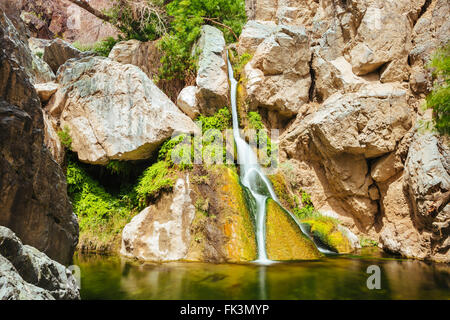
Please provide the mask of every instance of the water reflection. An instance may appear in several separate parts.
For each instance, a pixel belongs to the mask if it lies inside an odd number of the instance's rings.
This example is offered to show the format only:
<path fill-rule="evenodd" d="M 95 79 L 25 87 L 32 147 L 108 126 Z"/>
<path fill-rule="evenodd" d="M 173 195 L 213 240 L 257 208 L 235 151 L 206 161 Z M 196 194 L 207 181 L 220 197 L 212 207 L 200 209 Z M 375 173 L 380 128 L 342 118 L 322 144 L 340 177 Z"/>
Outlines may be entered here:
<path fill-rule="evenodd" d="M 75 255 L 75 263 L 81 267 L 82 299 L 296 299 L 450 299 L 450 269 L 448 265 L 426 263 L 417 261 L 392 259 L 374 252 L 355 256 L 344 256 L 332 257 L 316 261 L 308 261 L 285 263 L 277 263 L 269 265 L 239 264 L 176 263 L 158 264 L 141 264 L 116 257 L 89 255 Z M 381 267 L 381 290 L 369 290 L 366 285 L 366 281 L 369 276 L 366 272 L 368 266 L 374 264 Z"/>

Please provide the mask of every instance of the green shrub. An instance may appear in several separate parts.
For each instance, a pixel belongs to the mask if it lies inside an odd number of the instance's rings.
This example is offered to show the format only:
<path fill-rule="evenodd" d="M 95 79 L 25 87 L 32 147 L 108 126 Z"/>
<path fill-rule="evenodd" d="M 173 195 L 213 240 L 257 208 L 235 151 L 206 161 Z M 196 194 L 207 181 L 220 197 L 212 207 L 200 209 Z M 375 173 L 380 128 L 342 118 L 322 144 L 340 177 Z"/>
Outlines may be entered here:
<path fill-rule="evenodd" d="M 378 246 L 378 242 L 374 240 L 368 238 L 362 237 L 360 239 L 360 243 L 361 247 L 374 247 Z"/>
<path fill-rule="evenodd" d="M 161 58 L 162 66 L 160 73 L 160 77 L 164 79 L 171 79 L 175 78 L 184 79 L 186 74 L 195 70 L 195 55 L 192 57 L 192 48 L 199 37 L 202 25 L 206 24 L 210 24 L 222 30 L 228 43 L 235 41 L 233 33 L 237 36 L 240 34 L 243 26 L 246 21 L 245 6 L 245 0 L 174 0 L 166 6 L 167 13 L 172 19 L 170 23 L 170 32 L 164 36 L 161 42 L 161 47 L 165 55 Z M 227 25 L 229 28 L 221 26 Z"/>
<path fill-rule="evenodd" d="M 70 135 L 70 130 L 68 126 L 66 124 L 63 129 L 57 132 L 59 138 L 64 147 L 68 149 L 69 150 L 71 150 L 72 140 L 71 136 Z"/>
<path fill-rule="evenodd" d="M 247 64 L 251 60 L 253 56 L 251 54 L 247 53 L 244 53 L 238 57 L 237 61 L 233 63 L 233 68 L 235 79 L 240 79 L 242 72 L 244 68 Z"/>
<path fill-rule="evenodd" d="M 433 118 L 434 126 L 439 133 L 449 135 L 450 133 L 450 41 L 444 48 L 437 50 L 429 64 L 429 68 L 433 70 L 433 76 L 436 81 L 432 92 L 426 98 L 427 107 L 433 109 Z"/>
<path fill-rule="evenodd" d="M 230 111 L 227 107 L 223 107 L 223 108 L 219 110 L 212 116 L 205 116 L 201 115 L 198 117 L 196 122 L 201 122 L 202 126 L 202 132 L 204 133 L 209 130 L 213 129 L 221 131 L 232 127 L 232 116 Z"/>
<path fill-rule="evenodd" d="M 108 224 L 108 220 L 117 215 L 121 217 L 127 218 L 131 210 L 129 206 L 122 202 L 120 198 L 114 196 L 109 193 L 100 185 L 98 181 L 94 180 L 78 162 L 69 157 L 67 172 L 67 178 L 68 194 L 72 201 L 75 214 L 79 217 L 79 221 L 81 230 L 103 224 Z"/>
<path fill-rule="evenodd" d="M 159 161 L 151 166 L 145 170 L 140 178 L 138 183 L 135 189 L 140 206 L 147 205 L 149 201 L 157 197 L 161 191 L 166 190 L 171 190 L 175 182 L 171 171 L 169 165 L 166 161 Z"/>
<path fill-rule="evenodd" d="M 132 39 L 143 41 L 151 41 L 157 39 L 167 32 L 168 20 L 164 5 L 165 0 L 113 0 L 113 4 L 110 9 L 105 12 L 111 19 L 110 23 L 117 27 L 127 40 Z"/>
<path fill-rule="evenodd" d="M 112 49 L 121 39 L 116 39 L 112 37 L 109 37 L 90 45 L 85 45 L 78 43 L 80 42 L 75 42 L 71 45 L 83 52 L 90 51 L 91 51 L 101 56 L 103 56 L 107 57 Z"/>

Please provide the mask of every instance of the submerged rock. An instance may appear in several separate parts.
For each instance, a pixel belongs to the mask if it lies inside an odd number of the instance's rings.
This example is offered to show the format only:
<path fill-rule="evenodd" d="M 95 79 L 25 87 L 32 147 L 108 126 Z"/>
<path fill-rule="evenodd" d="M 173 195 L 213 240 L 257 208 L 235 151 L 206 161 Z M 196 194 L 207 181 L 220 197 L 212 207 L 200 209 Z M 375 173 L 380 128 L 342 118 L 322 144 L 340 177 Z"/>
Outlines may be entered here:
<path fill-rule="evenodd" d="M 81 161 L 93 164 L 105 164 L 112 160 L 140 160 L 150 158 L 158 147 L 176 132 L 194 132 L 197 128 L 190 118 L 183 114 L 177 107 L 138 67 L 131 65 L 124 65 L 106 58 L 98 57 L 90 57 L 68 62 L 60 68 L 58 75 L 59 89 L 53 97 L 46 108 L 53 117 L 59 120 L 61 129 L 68 126 L 72 140 L 72 150 L 77 153 Z"/>
<path fill-rule="evenodd" d="M 0 300 L 5 299 L 70 299 L 68 300 L 80 299 L 79 289 L 72 272 L 64 266 L 53 260 L 35 248 L 27 245 L 23 245 L 18 237 L 13 232 L 7 228 L 0 226 Z"/>

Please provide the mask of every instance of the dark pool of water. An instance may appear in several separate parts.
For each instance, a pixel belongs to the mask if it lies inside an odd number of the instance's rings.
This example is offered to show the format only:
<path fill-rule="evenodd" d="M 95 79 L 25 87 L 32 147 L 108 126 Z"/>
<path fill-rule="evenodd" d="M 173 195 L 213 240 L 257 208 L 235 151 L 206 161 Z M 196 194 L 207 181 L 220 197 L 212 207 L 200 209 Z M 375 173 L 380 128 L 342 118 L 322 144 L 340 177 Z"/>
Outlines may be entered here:
<path fill-rule="evenodd" d="M 440 299 L 450 299 L 450 266 L 448 265 L 392 258 L 375 250 L 361 252 L 357 255 L 350 255 L 330 257 L 317 261 L 309 261 L 278 263 L 267 266 L 262 266 L 251 264 L 217 264 L 181 262 L 160 264 L 141 264 L 113 256 L 88 255 L 76 254 L 73 262 L 81 268 L 81 299 L 266 299 Z M 369 265 L 378 265 L 381 271 L 381 289 L 368 290 L 366 282 L 370 275 L 366 272 Z"/>

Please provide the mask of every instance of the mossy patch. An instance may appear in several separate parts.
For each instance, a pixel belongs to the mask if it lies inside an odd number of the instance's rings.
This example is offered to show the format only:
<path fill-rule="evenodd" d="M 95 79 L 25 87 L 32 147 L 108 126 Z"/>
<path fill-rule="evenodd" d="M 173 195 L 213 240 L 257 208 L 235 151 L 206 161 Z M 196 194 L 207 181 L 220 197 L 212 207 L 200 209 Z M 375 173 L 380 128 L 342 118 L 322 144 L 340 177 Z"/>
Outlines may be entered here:
<path fill-rule="evenodd" d="M 301 221 L 309 230 L 314 239 L 329 249 L 335 252 L 340 253 L 348 253 L 352 251 L 352 247 L 348 239 L 338 228 L 337 222 L 333 219 L 326 217 L 320 217 L 306 219 Z"/>
<path fill-rule="evenodd" d="M 293 211 L 296 206 L 295 199 L 288 187 L 284 175 L 279 171 L 276 173 L 268 176 L 268 177 L 272 184 L 274 191 L 283 207 L 289 210 L 289 211 Z"/>
<path fill-rule="evenodd" d="M 307 260 L 320 258 L 322 255 L 311 240 L 307 236 L 303 234 L 300 228 L 288 212 L 281 207 L 273 199 L 268 199 L 267 202 L 266 229 L 266 249 L 269 260 Z"/>
<path fill-rule="evenodd" d="M 194 174 L 198 176 L 208 176 L 210 179 L 201 179 L 201 182 L 192 186 L 193 190 L 192 194 L 196 209 L 196 216 L 191 227 L 191 243 L 187 260 L 217 261 L 237 262 L 255 260 L 257 255 L 257 247 L 253 220 L 247 207 L 243 189 L 239 182 L 239 178 L 235 170 L 224 165 L 212 165 L 214 166 L 194 168 Z M 195 174 L 196 169 L 201 171 Z"/>

